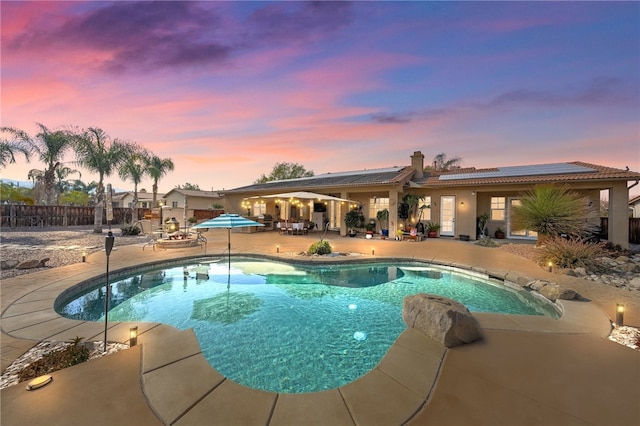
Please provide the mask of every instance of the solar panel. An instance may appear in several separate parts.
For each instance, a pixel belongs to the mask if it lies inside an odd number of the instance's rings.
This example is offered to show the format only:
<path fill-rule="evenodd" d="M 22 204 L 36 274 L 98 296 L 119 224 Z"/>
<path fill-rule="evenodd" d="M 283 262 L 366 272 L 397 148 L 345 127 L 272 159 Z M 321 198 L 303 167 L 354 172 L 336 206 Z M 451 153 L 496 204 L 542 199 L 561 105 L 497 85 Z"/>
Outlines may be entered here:
<path fill-rule="evenodd" d="M 495 178 L 528 176 L 545 175 L 562 174 L 585 173 L 598 172 L 595 170 L 587 167 L 566 163 L 553 163 L 549 164 L 533 165 L 516 166 L 500 167 L 496 170 L 477 172 L 455 174 L 443 175 L 438 178 L 443 181 L 452 180 Z"/>

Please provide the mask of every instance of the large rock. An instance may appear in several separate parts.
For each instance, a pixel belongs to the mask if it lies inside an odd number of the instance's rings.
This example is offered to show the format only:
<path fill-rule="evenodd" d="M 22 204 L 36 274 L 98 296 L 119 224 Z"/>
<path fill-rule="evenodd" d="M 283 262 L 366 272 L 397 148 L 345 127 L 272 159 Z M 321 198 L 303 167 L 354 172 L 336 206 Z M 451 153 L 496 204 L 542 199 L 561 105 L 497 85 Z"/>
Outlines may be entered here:
<path fill-rule="evenodd" d="M 45 258 L 40 260 L 33 259 L 20 262 L 16 267 L 16 269 L 32 269 L 36 268 L 45 267 L 47 262 L 51 259 L 49 258 Z"/>
<path fill-rule="evenodd" d="M 405 297 L 403 303 L 403 320 L 408 327 L 413 328 L 447 347 L 452 347 L 477 340 L 482 337 L 478 323 L 465 306 L 453 300 L 430 294 L 422 293 Z"/>
<path fill-rule="evenodd" d="M 3 270 L 7 270 L 15 268 L 19 263 L 17 260 L 4 260 L 0 261 L 0 269 Z"/>

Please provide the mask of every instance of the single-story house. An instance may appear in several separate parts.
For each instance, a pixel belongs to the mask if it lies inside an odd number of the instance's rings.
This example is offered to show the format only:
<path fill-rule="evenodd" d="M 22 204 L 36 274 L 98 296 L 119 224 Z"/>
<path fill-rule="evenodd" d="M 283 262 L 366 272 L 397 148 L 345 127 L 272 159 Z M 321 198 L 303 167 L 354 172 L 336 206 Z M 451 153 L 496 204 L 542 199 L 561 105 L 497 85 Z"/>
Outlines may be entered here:
<path fill-rule="evenodd" d="M 629 213 L 630 217 L 636 218 L 640 218 L 640 195 L 634 197 L 629 200 Z"/>
<path fill-rule="evenodd" d="M 553 183 L 566 185 L 590 199 L 595 210 L 599 209 L 600 191 L 608 190 L 609 209 L 608 240 L 623 247 L 628 247 L 628 182 L 640 182 L 640 173 L 581 162 L 558 163 L 477 169 L 473 167 L 448 170 L 424 169 L 424 156 L 419 150 L 410 155 L 411 161 L 409 166 L 346 172 L 329 173 L 311 177 L 267 182 L 224 191 L 226 211 L 256 217 L 267 214 L 281 220 L 300 219 L 311 220 L 321 227 L 340 231 L 341 235 L 346 235 L 345 214 L 355 206 L 361 207 L 366 220 L 376 219 L 377 212 L 384 209 L 389 211 L 388 227 L 391 235 L 407 226 L 428 222 L 440 224 L 440 236 L 458 238 L 464 234 L 476 239 L 478 217 L 485 214 L 489 217 L 487 228 L 490 236 L 500 227 L 508 239 L 536 239 L 537 235 L 531 230 L 515 229 L 509 218 L 512 206 L 516 205 L 524 191 L 533 189 L 535 185 Z M 263 198 L 258 197 L 294 191 L 306 191 L 342 198 L 350 201 L 324 201 Z M 403 199 L 407 194 L 419 197 L 419 208 L 408 213 L 403 207 Z"/>
<path fill-rule="evenodd" d="M 112 199 L 113 207 L 131 208 L 133 203 L 134 197 L 135 195 L 133 191 L 128 191 L 124 192 L 120 192 L 113 194 Z M 137 208 L 152 208 L 153 200 L 153 192 L 148 192 L 144 189 L 142 189 L 137 192 L 138 202 Z M 162 199 L 165 194 L 157 193 L 157 200 Z"/>

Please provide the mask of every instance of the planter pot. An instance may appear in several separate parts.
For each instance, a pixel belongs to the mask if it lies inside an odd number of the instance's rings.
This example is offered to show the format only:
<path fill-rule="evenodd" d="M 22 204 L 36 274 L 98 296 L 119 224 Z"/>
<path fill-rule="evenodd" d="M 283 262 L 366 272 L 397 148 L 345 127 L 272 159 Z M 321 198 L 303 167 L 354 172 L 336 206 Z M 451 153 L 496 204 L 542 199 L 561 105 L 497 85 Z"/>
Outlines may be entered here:
<path fill-rule="evenodd" d="M 348 236 L 353 238 L 354 237 L 358 234 L 357 233 L 355 230 L 354 232 L 350 232 L 349 231 Z"/>
<path fill-rule="evenodd" d="M 438 235 L 437 231 L 428 231 L 428 238 L 437 238 L 438 236 Z"/>
<path fill-rule="evenodd" d="M 504 239 L 505 237 L 505 233 L 502 231 L 496 231 L 495 234 L 495 238 L 498 239 Z"/>
<path fill-rule="evenodd" d="M 470 237 L 471 236 L 467 235 L 461 234 L 459 237 L 461 241 L 469 241 Z"/>
<path fill-rule="evenodd" d="M 389 235 L 389 230 L 387 229 L 382 229 L 381 231 L 381 235 L 383 238 L 387 238 Z"/>

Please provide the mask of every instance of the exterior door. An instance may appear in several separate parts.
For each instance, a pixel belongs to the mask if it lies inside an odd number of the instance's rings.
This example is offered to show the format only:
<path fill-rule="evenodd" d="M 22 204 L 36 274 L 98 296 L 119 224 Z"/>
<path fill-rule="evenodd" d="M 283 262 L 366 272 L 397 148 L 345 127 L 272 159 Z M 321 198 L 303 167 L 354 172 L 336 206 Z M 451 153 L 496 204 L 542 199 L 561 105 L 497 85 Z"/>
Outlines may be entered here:
<path fill-rule="evenodd" d="M 441 236 L 455 236 L 455 196 L 441 196 L 440 201 L 440 226 L 441 224 L 440 233 Z"/>

